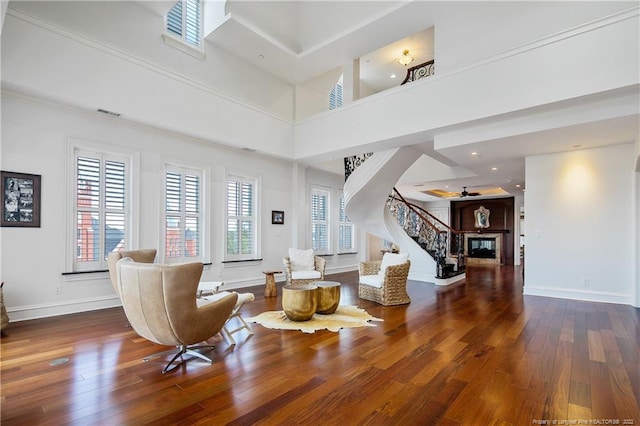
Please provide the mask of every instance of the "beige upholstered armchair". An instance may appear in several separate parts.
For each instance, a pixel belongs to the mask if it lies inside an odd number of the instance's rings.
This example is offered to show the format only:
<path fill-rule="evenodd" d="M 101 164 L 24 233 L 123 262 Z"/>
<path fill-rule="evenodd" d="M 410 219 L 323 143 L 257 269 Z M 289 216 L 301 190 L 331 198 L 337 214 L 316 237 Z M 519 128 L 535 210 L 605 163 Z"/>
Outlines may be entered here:
<path fill-rule="evenodd" d="M 412 302 L 406 291 L 408 274 L 410 267 L 410 262 L 407 255 L 397 254 L 385 253 L 383 260 L 361 262 L 359 265 L 359 297 L 363 299 L 370 300 L 386 306 L 405 304 Z"/>
<path fill-rule="evenodd" d="M 116 263 L 118 289 L 126 316 L 134 330 L 141 336 L 160 345 L 176 346 L 177 352 L 161 372 L 165 373 L 177 367 L 179 363 L 173 364 L 186 353 L 212 363 L 212 359 L 199 350 L 210 351 L 215 346 L 208 344 L 200 346 L 194 346 L 219 333 L 231 314 L 238 297 L 236 293 L 230 293 L 213 301 L 197 300 L 196 295 L 198 285 L 203 269 L 202 263 L 190 263 L 170 265 L 137 263 L 126 257 Z M 145 358 L 145 362 L 154 357 L 165 356 L 167 351 Z"/>
<path fill-rule="evenodd" d="M 295 285 L 308 284 L 315 281 L 320 281 L 324 279 L 326 262 L 323 258 L 314 255 L 312 249 L 305 250 L 289 249 L 289 256 L 282 259 L 285 270 L 286 280 L 286 285 Z"/>
<path fill-rule="evenodd" d="M 117 285 L 116 276 L 116 265 L 117 261 L 125 257 L 131 258 L 134 262 L 143 263 L 153 263 L 156 256 L 156 249 L 142 249 L 138 250 L 112 252 L 108 254 L 108 266 L 110 278 L 114 289 L 117 295 L 120 296 Z"/>

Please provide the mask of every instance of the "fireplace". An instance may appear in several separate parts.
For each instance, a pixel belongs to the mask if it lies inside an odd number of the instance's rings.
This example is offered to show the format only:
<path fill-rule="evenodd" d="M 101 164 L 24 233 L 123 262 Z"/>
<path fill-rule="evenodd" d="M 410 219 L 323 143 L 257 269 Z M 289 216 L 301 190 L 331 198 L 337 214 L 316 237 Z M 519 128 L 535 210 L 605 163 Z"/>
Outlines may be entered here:
<path fill-rule="evenodd" d="M 496 237 L 471 237 L 467 239 L 467 257 L 471 258 L 496 259 Z"/>
<path fill-rule="evenodd" d="M 502 233 L 483 233 L 465 233 L 465 238 L 464 247 L 465 255 L 468 264 L 489 265 L 499 265 L 503 262 L 502 255 Z"/>

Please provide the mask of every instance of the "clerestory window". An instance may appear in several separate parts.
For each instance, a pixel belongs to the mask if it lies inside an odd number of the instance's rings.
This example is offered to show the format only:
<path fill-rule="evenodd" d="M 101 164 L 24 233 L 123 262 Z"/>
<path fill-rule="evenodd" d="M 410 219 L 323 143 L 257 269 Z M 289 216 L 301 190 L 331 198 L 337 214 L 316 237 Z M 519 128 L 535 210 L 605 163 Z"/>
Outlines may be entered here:
<path fill-rule="evenodd" d="M 202 1 L 198 0 L 179 0 L 172 8 L 167 15 L 166 20 L 166 30 L 168 34 L 181 40 L 185 43 L 196 48 L 201 49 L 202 41 Z"/>
<path fill-rule="evenodd" d="M 343 75 L 341 75 L 338 81 L 331 91 L 329 98 L 329 109 L 332 110 L 341 107 L 343 104 Z"/>

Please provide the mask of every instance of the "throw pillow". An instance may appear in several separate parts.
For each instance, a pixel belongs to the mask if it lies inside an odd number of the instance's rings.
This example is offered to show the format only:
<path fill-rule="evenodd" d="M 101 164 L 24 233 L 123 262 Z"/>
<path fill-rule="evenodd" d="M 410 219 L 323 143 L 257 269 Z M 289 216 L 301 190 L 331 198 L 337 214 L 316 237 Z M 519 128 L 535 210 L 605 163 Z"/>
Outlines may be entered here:
<path fill-rule="evenodd" d="M 292 271 L 307 271 L 315 269 L 315 259 L 313 249 L 303 250 L 296 249 L 290 248 L 289 251 L 290 266 Z"/>
<path fill-rule="evenodd" d="M 384 278 L 386 271 L 387 267 L 390 266 L 399 265 L 405 263 L 408 259 L 408 253 L 385 253 L 383 257 L 379 273 L 377 274 L 382 278 Z"/>

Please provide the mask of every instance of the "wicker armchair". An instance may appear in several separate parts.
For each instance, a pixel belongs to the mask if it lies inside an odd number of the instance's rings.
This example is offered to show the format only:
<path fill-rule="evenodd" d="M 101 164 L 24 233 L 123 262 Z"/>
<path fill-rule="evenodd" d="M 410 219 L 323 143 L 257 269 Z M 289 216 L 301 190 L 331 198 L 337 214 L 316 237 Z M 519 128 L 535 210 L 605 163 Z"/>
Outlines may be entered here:
<path fill-rule="evenodd" d="M 314 256 L 314 264 L 315 266 L 314 271 L 293 271 L 292 273 L 290 258 L 288 257 L 283 258 L 283 265 L 285 269 L 286 281 L 286 285 L 296 285 L 309 284 L 316 281 L 320 281 L 324 280 L 326 260 L 318 256 Z M 314 277 L 309 278 L 309 273 L 313 273 L 315 271 Z"/>
<path fill-rule="evenodd" d="M 411 302 L 406 290 L 407 280 L 410 267 L 410 260 L 402 264 L 387 266 L 384 277 L 378 275 L 382 261 L 377 261 L 368 261 L 359 263 L 359 272 L 360 276 L 358 293 L 360 298 L 373 301 L 386 306 L 406 304 Z"/>

